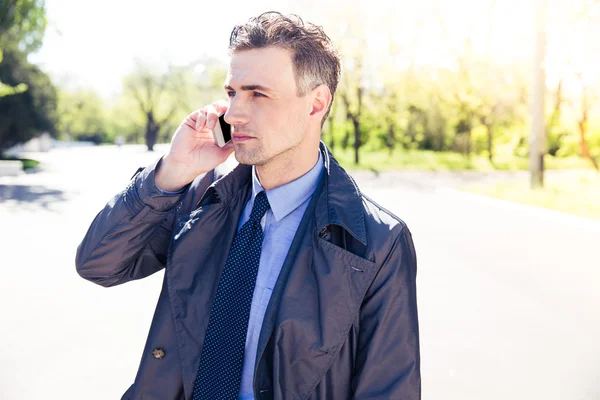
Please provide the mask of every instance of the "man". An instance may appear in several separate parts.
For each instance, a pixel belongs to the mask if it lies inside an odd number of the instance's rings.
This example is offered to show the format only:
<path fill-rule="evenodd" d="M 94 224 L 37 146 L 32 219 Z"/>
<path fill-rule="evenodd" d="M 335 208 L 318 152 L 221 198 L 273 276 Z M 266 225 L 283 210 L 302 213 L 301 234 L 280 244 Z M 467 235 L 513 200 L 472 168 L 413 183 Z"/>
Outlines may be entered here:
<path fill-rule="evenodd" d="M 142 278 L 166 267 L 163 286 L 136 379 L 122 399 L 350 399 L 420 399 L 420 366 L 416 298 L 416 258 L 410 232 L 403 222 L 364 196 L 320 141 L 321 128 L 328 115 L 339 78 L 339 57 L 322 29 L 297 18 L 270 12 L 235 27 L 230 38 L 231 60 L 225 86 L 230 102 L 217 102 L 189 115 L 175 132 L 168 154 L 136 174 L 126 189 L 114 197 L 94 220 L 76 255 L 77 272 L 84 278 L 106 287 Z M 233 141 L 220 149 L 210 134 L 221 112 L 232 126 Z M 239 164 L 233 171 L 222 171 L 222 164 L 233 151 Z"/>

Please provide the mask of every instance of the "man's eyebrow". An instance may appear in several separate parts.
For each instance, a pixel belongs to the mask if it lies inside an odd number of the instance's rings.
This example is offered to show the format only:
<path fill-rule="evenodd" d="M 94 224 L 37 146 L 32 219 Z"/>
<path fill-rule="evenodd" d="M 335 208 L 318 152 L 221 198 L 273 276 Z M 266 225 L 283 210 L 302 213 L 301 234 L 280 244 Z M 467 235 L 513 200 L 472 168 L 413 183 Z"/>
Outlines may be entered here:
<path fill-rule="evenodd" d="M 248 91 L 259 90 L 267 92 L 272 92 L 273 90 L 264 86 L 256 84 L 251 84 L 253 85 L 245 85 L 241 86 L 241 90 L 244 91 Z M 227 90 L 235 91 L 234 90 L 230 85 L 226 85 L 223 87 Z"/>

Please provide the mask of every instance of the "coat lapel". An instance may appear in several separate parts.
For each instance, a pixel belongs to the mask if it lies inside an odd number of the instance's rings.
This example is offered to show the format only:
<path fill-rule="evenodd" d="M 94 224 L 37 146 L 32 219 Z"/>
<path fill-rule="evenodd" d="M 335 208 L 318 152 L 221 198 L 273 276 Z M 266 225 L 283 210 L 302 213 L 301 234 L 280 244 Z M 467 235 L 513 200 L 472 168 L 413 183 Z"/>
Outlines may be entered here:
<path fill-rule="evenodd" d="M 180 358 L 185 398 L 191 398 L 196 374 L 214 297 L 222 269 L 226 261 L 246 199 L 250 191 L 248 169 L 241 165 L 229 175 L 211 185 L 199 202 L 200 206 L 190 213 L 179 216 L 175 222 L 174 235 L 170 246 L 166 276 L 169 296 Z"/>
<path fill-rule="evenodd" d="M 256 364 L 258 370 L 262 361 L 269 361 L 271 382 L 269 389 L 275 398 L 304 399 L 318 384 L 333 361 L 358 313 L 364 295 L 376 272 L 374 262 L 357 256 L 327 241 L 327 229 L 332 225 L 339 225 L 363 244 L 367 245 L 362 200 L 356 186 L 322 144 L 326 172 L 301 222 L 279 277 L 265 315 L 259 341 Z M 169 296 L 180 358 L 185 397 L 191 398 L 202 346 L 219 278 L 233 240 L 238 222 L 250 190 L 250 166 L 238 166 L 235 170 L 211 185 L 192 212 L 179 216 L 175 223 L 173 240 L 170 247 L 166 275 Z"/>
<path fill-rule="evenodd" d="M 303 399 L 316 387 L 335 358 L 357 316 L 363 297 L 376 272 L 374 262 L 357 256 L 327 240 L 327 231 L 331 225 L 340 225 L 365 245 L 366 241 L 362 200 L 356 186 L 334 160 L 332 165 L 327 150 L 322 146 L 325 155 L 326 173 L 307 210 L 291 247 L 267 309 L 259 341 L 256 364 L 256 372 L 264 365 L 268 365 L 272 379 L 268 389 L 274 398 Z M 254 390 L 260 391 L 266 384 L 260 381 Z"/>

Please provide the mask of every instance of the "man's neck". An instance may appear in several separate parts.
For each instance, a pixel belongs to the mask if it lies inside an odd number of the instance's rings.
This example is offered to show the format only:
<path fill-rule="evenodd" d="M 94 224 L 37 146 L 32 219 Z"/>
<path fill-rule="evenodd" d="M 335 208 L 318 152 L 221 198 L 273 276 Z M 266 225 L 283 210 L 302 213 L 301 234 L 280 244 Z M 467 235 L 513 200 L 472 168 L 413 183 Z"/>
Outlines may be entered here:
<path fill-rule="evenodd" d="M 304 175 L 314 167 L 319 157 L 318 149 L 309 156 L 300 157 L 296 157 L 292 154 L 283 154 L 272 160 L 268 163 L 264 165 L 256 166 L 257 177 L 265 190 L 270 190 L 293 181 Z"/>

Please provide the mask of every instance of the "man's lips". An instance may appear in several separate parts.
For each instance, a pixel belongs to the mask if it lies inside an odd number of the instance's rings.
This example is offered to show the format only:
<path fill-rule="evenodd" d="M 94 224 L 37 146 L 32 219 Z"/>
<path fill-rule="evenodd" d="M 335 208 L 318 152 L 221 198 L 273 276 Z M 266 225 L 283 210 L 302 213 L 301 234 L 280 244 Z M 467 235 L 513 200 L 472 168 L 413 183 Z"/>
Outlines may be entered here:
<path fill-rule="evenodd" d="M 233 134 L 233 141 L 236 142 L 241 142 L 246 141 L 252 139 L 254 139 L 254 137 L 248 134 L 238 132 Z"/>

